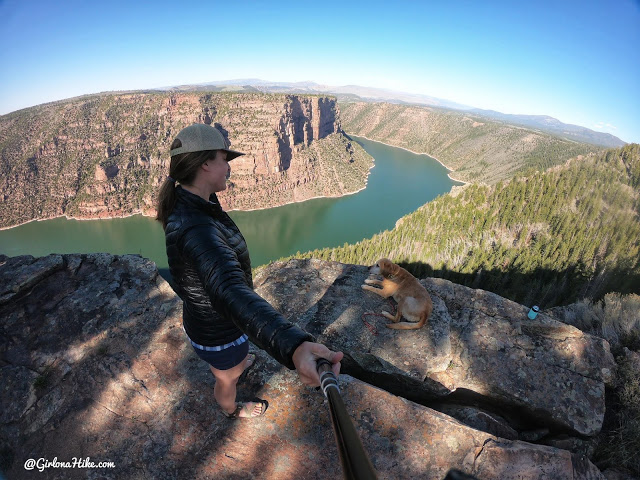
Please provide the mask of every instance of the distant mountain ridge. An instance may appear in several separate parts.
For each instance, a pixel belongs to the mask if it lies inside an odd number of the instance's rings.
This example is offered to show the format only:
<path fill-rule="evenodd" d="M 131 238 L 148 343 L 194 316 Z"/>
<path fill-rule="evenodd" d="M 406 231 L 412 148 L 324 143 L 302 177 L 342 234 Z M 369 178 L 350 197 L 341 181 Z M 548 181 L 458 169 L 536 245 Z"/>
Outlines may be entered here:
<path fill-rule="evenodd" d="M 472 109 L 471 112 L 483 116 L 511 124 L 524 126 L 537 129 L 577 141 L 615 148 L 624 146 L 626 143 L 617 137 L 608 133 L 598 132 L 581 126 L 570 124 L 566 124 L 552 117 L 544 115 L 522 115 L 506 114 L 492 110 Z"/>
<path fill-rule="evenodd" d="M 519 125 L 537 129 L 572 140 L 612 148 L 622 147 L 627 143 L 612 134 L 595 131 L 585 127 L 564 123 L 552 117 L 543 115 L 507 114 L 491 110 L 484 110 L 431 96 L 356 85 L 334 86 L 322 85 L 312 81 L 296 82 L 274 82 L 250 78 L 209 82 L 201 84 L 167 87 L 158 90 L 178 90 L 189 91 L 193 90 L 262 92 L 271 93 L 326 94 L 335 95 L 340 102 L 351 101 L 383 102 L 418 105 L 424 105 L 448 109 L 463 110 L 514 125 Z"/>
<path fill-rule="evenodd" d="M 439 109 L 434 107 L 385 103 L 357 102 L 338 102 L 343 128 L 347 133 L 433 156 L 452 170 L 451 177 L 465 182 L 493 184 L 512 177 L 529 169 L 543 170 L 565 162 L 570 158 L 603 150 L 603 147 L 567 139 L 535 129 L 513 125 L 464 111 Z"/>
<path fill-rule="evenodd" d="M 403 92 L 379 88 L 354 85 L 336 86 L 322 85 L 312 81 L 296 82 L 274 82 L 257 79 L 237 79 L 209 82 L 201 84 L 177 86 L 160 88 L 159 90 L 220 90 L 237 88 L 244 91 L 253 89 L 266 93 L 331 94 L 337 97 L 339 101 L 349 100 L 400 103 L 427 105 L 458 110 L 469 110 L 473 108 L 455 102 L 426 95 Z"/>

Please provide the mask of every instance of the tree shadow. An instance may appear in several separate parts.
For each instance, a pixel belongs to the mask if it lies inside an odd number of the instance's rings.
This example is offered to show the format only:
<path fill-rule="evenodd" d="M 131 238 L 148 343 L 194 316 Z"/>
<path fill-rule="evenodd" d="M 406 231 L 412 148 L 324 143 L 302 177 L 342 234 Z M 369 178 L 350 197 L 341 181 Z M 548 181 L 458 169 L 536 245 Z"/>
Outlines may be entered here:
<path fill-rule="evenodd" d="M 435 270 L 429 263 L 419 262 L 400 262 L 399 264 L 418 278 L 433 277 L 446 279 L 452 282 L 472 288 L 486 290 L 524 305 L 537 305 L 542 309 L 569 304 L 587 298 L 596 301 L 601 300 L 607 293 L 614 292 L 625 294 L 630 293 L 640 293 L 640 274 L 629 274 L 628 270 L 613 268 L 590 277 L 584 275 L 584 265 L 575 265 L 560 271 L 537 267 L 529 272 L 523 272 L 512 265 L 504 268 L 480 269 L 470 273 L 464 273 L 445 267 Z"/>

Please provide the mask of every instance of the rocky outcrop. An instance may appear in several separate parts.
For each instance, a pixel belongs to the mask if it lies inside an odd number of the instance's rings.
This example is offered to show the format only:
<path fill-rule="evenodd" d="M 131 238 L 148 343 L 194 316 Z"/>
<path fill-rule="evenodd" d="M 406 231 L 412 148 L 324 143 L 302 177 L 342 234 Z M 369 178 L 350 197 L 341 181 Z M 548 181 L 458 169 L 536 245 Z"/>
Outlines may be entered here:
<path fill-rule="evenodd" d="M 470 289 L 442 279 L 430 278 L 422 281 L 434 302 L 434 310 L 426 328 L 398 333 L 384 327 L 385 320 L 369 315 L 393 307 L 378 296 L 362 292 L 360 287 L 369 272 L 366 267 L 311 261 L 294 260 L 281 264 L 274 264 L 256 278 L 256 288 L 266 299 L 280 307 L 290 318 L 322 341 L 350 355 L 345 364 L 345 372 L 398 394 L 422 403 L 443 401 L 449 404 L 474 404 L 493 411 L 514 429 L 526 435 L 528 430 L 544 428 L 546 438 L 565 432 L 580 436 L 593 436 L 601 430 L 605 409 L 604 389 L 613 379 L 615 363 L 607 342 L 542 314 L 532 321 L 527 318 L 528 308 L 486 291 Z M 315 292 L 303 305 L 297 304 L 305 298 L 298 293 L 294 304 L 284 305 L 300 289 Z M 371 363 L 377 365 L 373 375 Z"/>
<path fill-rule="evenodd" d="M 0 258 L 0 364 L 1 390 L 0 469 L 10 478 L 32 478 L 24 466 L 28 459 L 73 462 L 73 457 L 115 464 L 101 468 L 45 468 L 42 478 L 81 478 L 101 476 L 112 478 L 289 478 L 334 479 L 341 476 L 327 405 L 320 392 L 301 385 L 295 375 L 257 349 L 258 361 L 238 389 L 241 397 L 261 396 L 271 402 L 266 417 L 257 420 L 232 422 L 222 416 L 213 399 L 213 376 L 186 343 L 181 327 L 181 303 L 150 261 L 133 255 L 90 254 Z M 449 468 L 461 469 L 484 479 L 604 479 L 583 452 L 544 445 L 560 434 L 584 443 L 599 429 L 602 388 L 614 367 L 606 344 L 544 316 L 534 324 L 524 321 L 525 308 L 495 296 L 435 279 L 424 280 L 436 306 L 429 326 L 415 332 L 391 332 L 376 317 L 364 316 L 372 330 L 363 321 L 362 313 L 378 312 L 385 303 L 359 288 L 367 273 L 364 267 L 325 262 L 296 260 L 269 266 L 256 275 L 256 289 L 287 316 L 346 353 L 340 384 L 345 404 L 381 479 L 441 479 Z"/>
<path fill-rule="evenodd" d="M 157 189 L 168 174 L 170 142 L 182 128 L 196 122 L 214 125 L 232 142 L 232 147 L 247 154 L 233 161 L 229 188 L 219 196 L 226 210 L 265 208 L 319 196 L 340 196 L 363 189 L 373 160 L 359 145 L 350 142 L 342 131 L 335 99 L 331 97 L 234 93 L 166 93 L 156 92 L 94 95 L 25 109 L 0 117 L 0 228 L 27 221 L 64 215 L 81 218 L 95 218 L 140 213 L 154 214 Z"/>

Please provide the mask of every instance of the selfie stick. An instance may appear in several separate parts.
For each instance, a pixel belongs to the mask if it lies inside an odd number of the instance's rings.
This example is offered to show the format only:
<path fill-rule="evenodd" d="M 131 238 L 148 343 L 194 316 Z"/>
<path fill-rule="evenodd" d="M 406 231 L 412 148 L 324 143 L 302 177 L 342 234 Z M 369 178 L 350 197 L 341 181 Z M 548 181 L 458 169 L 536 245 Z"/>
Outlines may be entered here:
<path fill-rule="evenodd" d="M 317 361 L 317 370 L 320 377 L 322 390 L 329 403 L 332 423 L 345 480 L 364 480 L 377 479 L 377 475 L 365 451 L 352 421 L 347 412 L 341 397 L 337 379 L 332 370 L 332 364 L 327 360 L 322 358 Z"/>

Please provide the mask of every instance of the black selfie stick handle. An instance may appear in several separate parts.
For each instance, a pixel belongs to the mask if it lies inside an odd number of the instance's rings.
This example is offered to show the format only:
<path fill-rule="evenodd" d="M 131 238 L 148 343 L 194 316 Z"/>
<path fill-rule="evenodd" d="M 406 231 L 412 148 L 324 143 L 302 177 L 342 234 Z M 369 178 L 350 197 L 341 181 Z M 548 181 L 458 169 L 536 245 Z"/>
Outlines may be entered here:
<path fill-rule="evenodd" d="M 320 377 L 322 390 L 329 403 L 331 418 L 345 480 L 364 480 L 377 479 L 377 475 L 364 448 L 353 423 L 347 412 L 341 396 L 337 379 L 332 370 L 332 363 L 322 358 L 317 361 L 317 370 Z"/>

